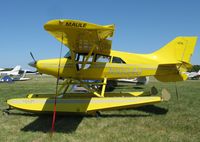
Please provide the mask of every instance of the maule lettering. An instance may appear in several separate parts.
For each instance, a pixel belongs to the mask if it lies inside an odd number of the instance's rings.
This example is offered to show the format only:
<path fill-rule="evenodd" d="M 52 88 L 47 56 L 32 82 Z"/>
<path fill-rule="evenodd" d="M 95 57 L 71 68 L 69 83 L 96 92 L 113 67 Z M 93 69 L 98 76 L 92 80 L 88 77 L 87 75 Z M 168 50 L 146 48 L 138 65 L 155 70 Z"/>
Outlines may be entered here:
<path fill-rule="evenodd" d="M 87 24 L 85 23 L 80 23 L 70 22 L 66 22 L 66 24 L 64 25 L 69 26 L 82 28 L 86 27 Z"/>

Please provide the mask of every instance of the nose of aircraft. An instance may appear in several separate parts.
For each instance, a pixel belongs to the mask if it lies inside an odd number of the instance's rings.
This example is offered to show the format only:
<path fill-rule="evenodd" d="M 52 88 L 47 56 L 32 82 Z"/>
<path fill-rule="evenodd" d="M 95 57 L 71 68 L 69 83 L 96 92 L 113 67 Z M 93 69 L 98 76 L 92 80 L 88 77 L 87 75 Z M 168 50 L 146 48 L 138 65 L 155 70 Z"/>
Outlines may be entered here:
<path fill-rule="evenodd" d="M 29 66 L 36 67 L 36 61 L 33 61 L 27 64 L 31 65 Z"/>

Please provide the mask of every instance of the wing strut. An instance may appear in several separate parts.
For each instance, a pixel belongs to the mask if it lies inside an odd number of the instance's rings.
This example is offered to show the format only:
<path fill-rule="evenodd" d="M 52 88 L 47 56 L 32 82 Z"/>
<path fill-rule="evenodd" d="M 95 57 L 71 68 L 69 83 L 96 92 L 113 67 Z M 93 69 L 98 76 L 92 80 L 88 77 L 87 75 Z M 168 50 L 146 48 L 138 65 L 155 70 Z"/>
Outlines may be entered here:
<path fill-rule="evenodd" d="M 104 78 L 103 83 L 101 94 L 102 97 L 104 97 L 105 90 L 107 82 L 107 78 Z"/>
<path fill-rule="evenodd" d="M 71 79 L 70 77 L 70 79 L 66 79 L 62 84 L 63 85 L 59 88 L 59 92 L 58 90 L 57 97 L 60 94 L 65 95 L 66 92 L 70 92 L 71 88 L 70 86 L 78 84 L 79 85 L 83 87 L 93 94 L 94 96 L 99 97 L 104 97 L 105 90 L 107 82 L 107 78 L 104 78 L 103 82 L 102 83 L 88 82 L 84 82 L 80 80 Z M 95 91 L 95 89 L 91 88 L 90 84 L 91 85 L 102 85 L 102 88 L 100 92 Z"/>
<path fill-rule="evenodd" d="M 84 69 L 85 66 L 93 52 L 94 48 L 95 50 L 96 44 L 94 44 L 87 56 L 86 59 L 86 61 L 85 59 L 80 70 Z"/>

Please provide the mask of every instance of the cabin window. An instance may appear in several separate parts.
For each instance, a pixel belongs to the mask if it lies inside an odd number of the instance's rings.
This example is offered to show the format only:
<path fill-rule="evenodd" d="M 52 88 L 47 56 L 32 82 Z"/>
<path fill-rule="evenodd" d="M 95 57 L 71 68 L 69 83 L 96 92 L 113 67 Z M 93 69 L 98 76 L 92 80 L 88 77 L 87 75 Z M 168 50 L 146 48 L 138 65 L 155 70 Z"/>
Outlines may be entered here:
<path fill-rule="evenodd" d="M 76 61 L 83 62 L 87 59 L 87 55 L 89 54 L 76 54 Z M 87 61 L 88 62 L 92 62 L 93 60 L 93 55 L 91 55 Z"/>
<path fill-rule="evenodd" d="M 76 54 L 76 58 L 77 64 L 76 62 L 77 70 L 80 70 L 81 68 L 86 69 L 90 67 L 93 60 L 93 57 L 95 56 L 91 55 L 84 66 L 83 68 L 84 61 L 86 61 L 87 57 L 88 54 L 82 54 L 78 53 L 80 54 Z"/>
<path fill-rule="evenodd" d="M 94 61 L 99 62 L 107 62 L 105 63 L 110 62 L 111 57 L 110 56 L 102 55 L 98 55 L 97 53 L 96 58 L 96 60 Z"/>
<path fill-rule="evenodd" d="M 112 63 L 116 63 L 125 64 L 125 63 L 121 58 L 117 57 L 113 57 Z"/>

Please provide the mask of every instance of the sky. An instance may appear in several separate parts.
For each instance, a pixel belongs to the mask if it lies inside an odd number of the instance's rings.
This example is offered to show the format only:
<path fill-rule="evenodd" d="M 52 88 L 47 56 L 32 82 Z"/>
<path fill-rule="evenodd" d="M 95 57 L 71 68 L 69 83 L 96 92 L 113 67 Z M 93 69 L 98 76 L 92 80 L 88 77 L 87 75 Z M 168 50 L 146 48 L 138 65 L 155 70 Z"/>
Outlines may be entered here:
<path fill-rule="evenodd" d="M 41 59 L 58 58 L 60 50 L 60 43 L 53 37 L 44 30 L 43 26 L 47 21 L 55 19 L 73 19 L 86 21 L 102 25 L 115 24 L 115 31 L 113 39 L 112 49 L 129 52 L 140 53 L 150 53 L 160 48 L 178 36 L 198 36 L 200 41 L 200 0 L 169 0 L 165 1 L 159 0 L 73 0 L 16 0 L 18 1 L 10 0 L 0 0 L 0 67 L 13 67 L 16 65 L 20 65 L 25 69 L 34 69 L 28 66 L 28 63 L 32 61 L 30 54 L 31 51 L 37 60 Z M 199 40 L 192 58 L 192 64 L 200 64 L 200 42 Z M 65 47 L 62 53 L 63 55 L 69 50 Z"/>

